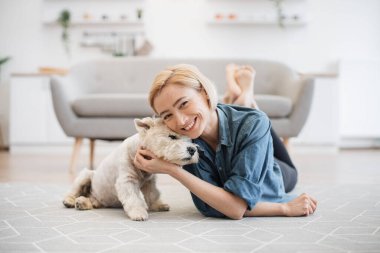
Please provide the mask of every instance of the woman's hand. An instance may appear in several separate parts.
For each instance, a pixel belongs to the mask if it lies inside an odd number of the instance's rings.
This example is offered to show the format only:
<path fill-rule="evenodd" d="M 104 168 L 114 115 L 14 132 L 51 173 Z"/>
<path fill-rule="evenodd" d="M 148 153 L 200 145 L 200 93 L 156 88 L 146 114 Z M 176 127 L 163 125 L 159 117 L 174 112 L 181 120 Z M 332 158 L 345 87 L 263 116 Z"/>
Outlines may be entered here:
<path fill-rule="evenodd" d="M 160 173 L 169 174 L 180 167 L 181 166 L 166 161 L 161 159 L 154 155 L 151 151 L 144 149 L 140 146 L 136 153 L 134 160 L 134 165 L 139 169 L 147 172 L 153 174 Z"/>
<path fill-rule="evenodd" d="M 285 216 L 293 217 L 298 216 L 307 216 L 312 214 L 315 212 L 317 205 L 317 201 L 306 193 L 304 193 L 299 196 L 293 200 L 289 202 L 284 204 L 284 212 Z"/>

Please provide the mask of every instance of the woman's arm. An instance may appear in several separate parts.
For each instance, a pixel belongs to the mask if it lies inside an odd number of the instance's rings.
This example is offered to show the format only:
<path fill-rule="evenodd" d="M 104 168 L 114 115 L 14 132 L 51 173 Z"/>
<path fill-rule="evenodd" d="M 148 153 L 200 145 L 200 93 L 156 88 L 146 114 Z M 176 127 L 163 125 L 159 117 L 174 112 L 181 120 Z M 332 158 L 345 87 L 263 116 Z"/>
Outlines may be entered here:
<path fill-rule="evenodd" d="M 310 215 L 315 211 L 317 203 L 316 200 L 304 193 L 288 203 L 282 203 L 260 202 L 256 203 L 252 210 L 247 210 L 247 205 L 245 201 L 220 187 L 215 186 L 198 178 L 190 173 L 178 167 L 169 174 L 176 179 L 197 196 L 209 205 L 223 214 L 232 219 L 242 219 L 243 217 L 264 216 L 268 217 L 277 216 L 297 216 Z"/>
<path fill-rule="evenodd" d="M 134 162 L 136 167 L 150 173 L 162 173 L 170 175 L 177 180 L 187 188 L 194 194 L 210 206 L 232 219 L 241 219 L 248 206 L 245 201 L 222 188 L 213 185 L 193 175 L 185 170 L 180 166 L 157 158 L 153 153 L 147 150 L 138 149 Z"/>
<path fill-rule="evenodd" d="M 244 214 L 247 209 L 247 205 L 244 200 L 227 191 L 222 188 L 209 183 L 195 176 L 183 169 L 178 167 L 172 171 L 168 174 L 177 180 L 187 188 L 194 194 L 199 198 L 210 206 L 232 219 L 242 219 Z"/>
<path fill-rule="evenodd" d="M 232 219 L 241 219 L 245 216 L 298 216 L 307 215 L 313 213 L 316 207 L 316 201 L 307 195 L 303 194 L 294 200 L 288 203 L 278 203 L 258 202 L 252 210 L 248 211 L 246 202 L 242 199 L 220 187 L 215 186 L 207 182 L 202 180 L 183 169 L 179 166 L 162 160 L 155 157 L 154 154 L 146 150 L 139 149 L 136 155 L 134 163 L 139 168 L 150 173 L 163 173 L 168 174 L 177 180 L 199 198 L 210 206 Z M 146 157 L 150 157 L 152 159 L 146 159 Z"/>
<path fill-rule="evenodd" d="M 296 198 L 289 202 L 285 203 L 258 202 L 252 210 L 247 210 L 244 215 L 248 217 L 257 216 L 286 216 L 290 217 L 307 216 L 314 213 L 316 209 L 317 205 L 317 201 L 306 193 L 303 193 Z"/>

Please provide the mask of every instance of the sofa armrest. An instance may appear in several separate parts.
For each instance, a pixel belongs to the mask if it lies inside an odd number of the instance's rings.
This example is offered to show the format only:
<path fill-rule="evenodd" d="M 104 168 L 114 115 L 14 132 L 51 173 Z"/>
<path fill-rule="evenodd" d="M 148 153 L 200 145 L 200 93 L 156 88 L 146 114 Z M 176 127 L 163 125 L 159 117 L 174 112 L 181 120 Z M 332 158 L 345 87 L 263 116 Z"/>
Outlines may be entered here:
<path fill-rule="evenodd" d="M 313 97 L 315 85 L 314 79 L 312 78 L 300 79 L 300 90 L 295 101 L 292 112 L 289 117 L 291 123 L 289 131 L 295 133 L 299 133 L 304 125 L 309 115 Z M 288 136 L 291 137 L 293 136 Z"/>
<path fill-rule="evenodd" d="M 56 76 L 52 76 L 50 80 L 50 87 L 52 96 L 52 100 L 55 113 L 59 123 L 63 130 L 67 136 L 74 136 L 71 134 L 71 130 L 74 126 L 76 119 L 77 121 L 77 116 L 73 111 L 71 107 L 71 102 L 73 95 L 73 93 L 69 91 L 69 87 L 72 87 L 73 83 L 70 83 L 70 79 L 60 77 Z"/>

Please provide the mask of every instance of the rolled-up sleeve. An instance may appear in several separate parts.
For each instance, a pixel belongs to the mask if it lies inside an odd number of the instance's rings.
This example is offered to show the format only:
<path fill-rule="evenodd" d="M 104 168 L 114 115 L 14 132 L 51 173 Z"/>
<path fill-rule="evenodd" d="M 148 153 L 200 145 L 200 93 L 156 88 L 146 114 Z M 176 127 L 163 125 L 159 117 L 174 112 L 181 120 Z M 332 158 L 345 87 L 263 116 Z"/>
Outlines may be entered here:
<path fill-rule="evenodd" d="M 270 131 L 271 125 L 269 119 L 265 116 L 257 118 L 247 118 L 240 130 L 236 139 L 235 148 L 238 151 L 232 160 L 227 176 L 228 180 L 224 183 L 223 188 L 246 201 L 248 210 L 251 210 L 261 198 L 263 186 L 262 185 L 266 174 L 268 170 L 273 164 L 273 151 Z"/>

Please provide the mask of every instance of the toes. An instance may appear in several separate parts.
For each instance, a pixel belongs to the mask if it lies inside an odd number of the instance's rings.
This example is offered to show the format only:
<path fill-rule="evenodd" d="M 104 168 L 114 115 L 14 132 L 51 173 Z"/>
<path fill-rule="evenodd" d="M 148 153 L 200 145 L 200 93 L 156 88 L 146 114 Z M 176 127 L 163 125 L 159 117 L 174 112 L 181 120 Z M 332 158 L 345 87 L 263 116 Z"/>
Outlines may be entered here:
<path fill-rule="evenodd" d="M 253 76 L 255 72 L 254 71 L 252 68 L 241 67 L 235 71 L 235 79 L 243 79 L 241 78 L 251 79 Z"/>
<path fill-rule="evenodd" d="M 255 73 L 255 70 L 252 66 L 248 65 L 244 65 L 243 68 L 250 71 L 251 73 Z"/>
<path fill-rule="evenodd" d="M 234 71 L 238 66 L 236 64 L 232 63 L 228 64 L 227 63 L 226 70 L 229 71 Z"/>

